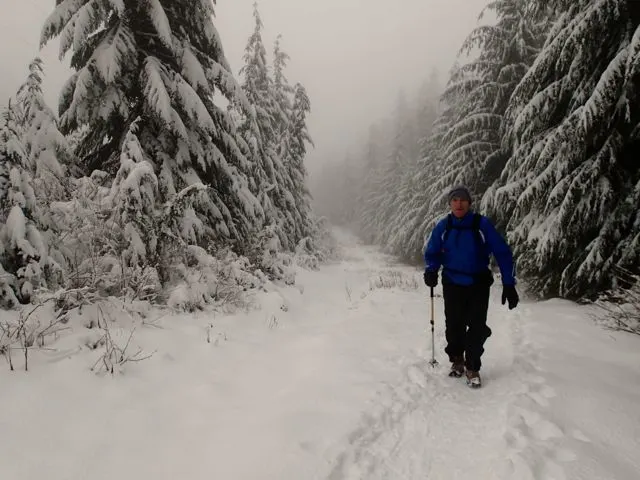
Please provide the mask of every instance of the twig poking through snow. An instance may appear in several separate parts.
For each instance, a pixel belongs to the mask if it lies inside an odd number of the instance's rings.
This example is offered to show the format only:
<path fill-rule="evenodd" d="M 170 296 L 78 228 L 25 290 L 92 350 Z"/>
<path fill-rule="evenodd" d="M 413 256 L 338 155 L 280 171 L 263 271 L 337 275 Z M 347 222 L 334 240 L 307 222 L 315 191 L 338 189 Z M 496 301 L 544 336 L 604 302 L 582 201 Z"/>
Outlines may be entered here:
<path fill-rule="evenodd" d="M 133 355 L 129 355 L 127 352 L 136 329 L 134 327 L 131 331 L 124 346 L 120 346 L 114 341 L 102 308 L 98 306 L 99 317 L 102 316 L 102 323 L 105 333 L 101 341 L 104 345 L 105 349 L 104 353 L 99 357 L 91 368 L 91 371 L 104 371 L 114 375 L 116 366 L 122 366 L 127 363 L 132 362 L 139 362 L 150 358 L 155 352 L 148 354 L 143 354 L 142 350 L 138 349 Z M 98 321 L 100 324 L 100 317 Z"/>

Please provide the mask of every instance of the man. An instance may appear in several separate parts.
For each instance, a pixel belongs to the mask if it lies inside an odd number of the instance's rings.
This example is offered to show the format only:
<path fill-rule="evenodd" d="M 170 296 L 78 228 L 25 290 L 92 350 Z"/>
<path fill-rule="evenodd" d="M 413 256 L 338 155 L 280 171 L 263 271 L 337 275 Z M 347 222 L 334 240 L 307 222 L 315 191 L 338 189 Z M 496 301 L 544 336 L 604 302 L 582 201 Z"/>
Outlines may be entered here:
<path fill-rule="evenodd" d="M 424 256 L 426 266 L 424 276 L 425 285 L 435 287 L 438 282 L 438 270 L 443 267 L 442 280 L 445 309 L 445 320 L 447 345 L 445 350 L 452 364 L 450 376 L 461 377 L 466 372 L 468 386 L 475 388 L 481 387 L 480 369 L 485 340 L 491 335 L 491 330 L 487 325 L 487 313 L 493 276 L 489 268 L 489 255 L 494 254 L 500 269 L 503 283 L 502 304 L 508 301 L 509 309 L 515 308 L 520 301 L 515 286 L 513 258 L 511 250 L 489 219 L 471 211 L 471 196 L 467 188 L 459 186 L 452 189 L 448 196 L 451 213 L 436 225 L 427 243 Z"/>

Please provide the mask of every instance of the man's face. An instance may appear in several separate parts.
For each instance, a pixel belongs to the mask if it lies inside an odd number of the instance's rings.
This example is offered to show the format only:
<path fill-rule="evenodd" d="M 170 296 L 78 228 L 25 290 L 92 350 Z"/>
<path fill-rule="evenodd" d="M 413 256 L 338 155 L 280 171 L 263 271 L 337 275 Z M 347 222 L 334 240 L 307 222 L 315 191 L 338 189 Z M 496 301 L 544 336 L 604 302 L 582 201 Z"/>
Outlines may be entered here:
<path fill-rule="evenodd" d="M 464 217 L 468 212 L 470 208 L 470 203 L 468 200 L 457 197 L 453 197 L 450 203 L 450 207 L 452 212 L 455 217 L 460 218 Z"/>

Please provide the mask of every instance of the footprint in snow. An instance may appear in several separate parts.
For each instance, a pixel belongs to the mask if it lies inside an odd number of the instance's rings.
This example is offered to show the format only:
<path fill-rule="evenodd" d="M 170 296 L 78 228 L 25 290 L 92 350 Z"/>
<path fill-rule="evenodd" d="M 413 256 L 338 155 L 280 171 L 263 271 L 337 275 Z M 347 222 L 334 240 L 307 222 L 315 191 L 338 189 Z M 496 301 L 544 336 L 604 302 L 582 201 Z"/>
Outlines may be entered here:
<path fill-rule="evenodd" d="M 575 429 L 572 433 L 573 438 L 586 443 L 591 443 L 591 440 L 581 431 L 577 429 Z"/>
<path fill-rule="evenodd" d="M 544 441 L 564 436 L 564 434 L 560 428 L 555 424 L 545 419 L 539 414 L 535 412 L 527 410 L 522 410 L 521 415 L 533 435 L 536 439 Z"/>
<path fill-rule="evenodd" d="M 550 399 L 556 396 L 555 390 L 551 387 L 547 385 L 537 384 L 533 386 L 533 390 L 527 392 L 527 396 L 536 402 L 539 406 L 544 407 L 548 407 L 550 404 L 549 399 Z"/>

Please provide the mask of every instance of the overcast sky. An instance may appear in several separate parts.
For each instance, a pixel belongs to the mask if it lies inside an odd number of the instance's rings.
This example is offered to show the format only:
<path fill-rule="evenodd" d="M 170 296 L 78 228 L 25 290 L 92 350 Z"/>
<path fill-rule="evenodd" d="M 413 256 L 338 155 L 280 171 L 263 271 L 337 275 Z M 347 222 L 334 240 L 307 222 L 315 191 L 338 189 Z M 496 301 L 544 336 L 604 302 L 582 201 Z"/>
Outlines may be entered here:
<path fill-rule="evenodd" d="M 292 57 L 287 74 L 291 83 L 299 81 L 305 85 L 311 98 L 313 112 L 308 124 L 317 147 L 309 156 L 309 168 L 325 160 L 341 156 L 350 145 L 356 144 L 371 123 L 392 112 L 398 92 L 402 87 L 410 94 L 421 84 L 435 66 L 444 80 L 464 37 L 477 25 L 477 17 L 487 0 L 260 0 L 259 6 L 265 27 L 264 37 L 269 53 L 277 33 L 283 34 L 283 48 Z M 55 4 L 55 0 L 0 0 L 0 99 L 3 104 L 24 79 L 28 62 L 38 53 L 38 43 L 41 25 Z M 216 24 L 222 39 L 226 55 L 236 75 L 240 69 L 244 47 L 253 28 L 252 7 L 254 0 L 217 0 Z M 46 63 L 46 97 L 56 111 L 58 92 L 69 72 L 57 59 L 57 42 L 52 42 L 41 54 Z"/>

